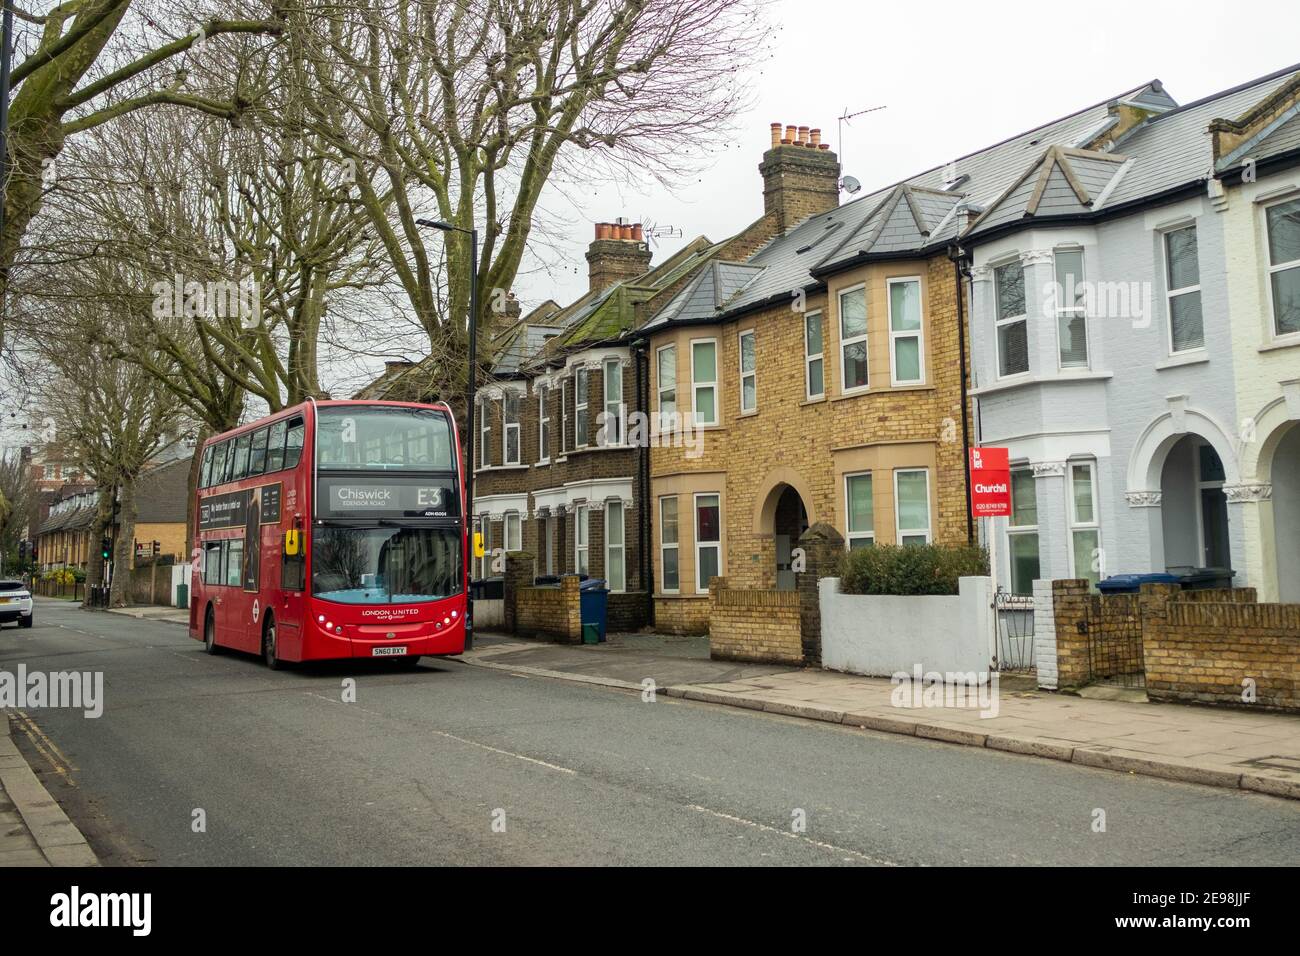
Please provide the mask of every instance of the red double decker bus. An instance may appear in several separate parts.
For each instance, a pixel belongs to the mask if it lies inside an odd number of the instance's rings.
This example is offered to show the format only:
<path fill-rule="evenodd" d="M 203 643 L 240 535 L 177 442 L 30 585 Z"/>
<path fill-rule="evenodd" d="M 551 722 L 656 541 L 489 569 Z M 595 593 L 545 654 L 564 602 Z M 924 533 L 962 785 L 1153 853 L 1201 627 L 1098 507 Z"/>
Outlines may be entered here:
<path fill-rule="evenodd" d="M 464 471 L 454 416 L 445 405 L 349 401 L 310 401 L 213 438 L 204 445 L 197 497 L 189 631 L 211 654 L 225 648 L 261 654 L 270 668 L 288 662 L 344 658 L 393 658 L 414 665 L 422 656 L 458 654 L 464 649 L 467 590 L 467 529 L 463 519 Z"/>

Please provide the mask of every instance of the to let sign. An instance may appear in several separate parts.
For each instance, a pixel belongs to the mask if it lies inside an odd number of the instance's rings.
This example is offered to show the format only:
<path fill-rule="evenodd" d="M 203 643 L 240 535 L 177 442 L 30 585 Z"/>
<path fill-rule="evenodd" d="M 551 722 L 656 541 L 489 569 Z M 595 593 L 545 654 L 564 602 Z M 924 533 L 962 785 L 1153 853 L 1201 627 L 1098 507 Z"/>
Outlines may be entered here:
<path fill-rule="evenodd" d="M 1011 503 L 1009 453 L 1008 448 L 984 447 L 969 449 L 970 461 L 971 510 L 974 517 L 1002 517 L 1011 515 Z"/>

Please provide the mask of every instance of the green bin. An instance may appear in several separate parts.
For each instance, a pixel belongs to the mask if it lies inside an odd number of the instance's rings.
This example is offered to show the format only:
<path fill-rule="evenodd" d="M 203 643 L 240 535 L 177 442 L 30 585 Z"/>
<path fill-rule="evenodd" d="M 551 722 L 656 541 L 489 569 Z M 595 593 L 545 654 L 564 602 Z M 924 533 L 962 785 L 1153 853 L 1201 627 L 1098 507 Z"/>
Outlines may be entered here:
<path fill-rule="evenodd" d="M 596 644 L 600 642 L 600 623 L 582 623 L 582 642 L 585 644 Z"/>
<path fill-rule="evenodd" d="M 177 585 L 177 590 L 176 594 L 177 602 L 177 607 L 183 609 L 188 608 L 188 584 L 182 583 Z"/>

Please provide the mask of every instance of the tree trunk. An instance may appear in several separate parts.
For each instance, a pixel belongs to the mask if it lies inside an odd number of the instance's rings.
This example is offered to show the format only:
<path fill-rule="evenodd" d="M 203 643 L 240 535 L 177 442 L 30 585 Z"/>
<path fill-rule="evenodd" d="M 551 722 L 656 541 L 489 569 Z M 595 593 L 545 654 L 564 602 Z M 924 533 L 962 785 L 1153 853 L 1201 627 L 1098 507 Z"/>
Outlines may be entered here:
<path fill-rule="evenodd" d="M 122 475 L 117 538 L 114 551 L 114 566 L 110 589 L 110 607 L 123 607 L 130 603 L 131 593 L 131 564 L 134 552 L 134 537 L 137 514 L 135 495 L 136 475 Z"/>
<path fill-rule="evenodd" d="M 91 527 L 87 565 L 86 588 L 100 587 L 103 582 L 105 563 L 100 545 L 111 523 L 113 498 L 113 488 L 100 488 L 98 492 L 96 515 Z"/>

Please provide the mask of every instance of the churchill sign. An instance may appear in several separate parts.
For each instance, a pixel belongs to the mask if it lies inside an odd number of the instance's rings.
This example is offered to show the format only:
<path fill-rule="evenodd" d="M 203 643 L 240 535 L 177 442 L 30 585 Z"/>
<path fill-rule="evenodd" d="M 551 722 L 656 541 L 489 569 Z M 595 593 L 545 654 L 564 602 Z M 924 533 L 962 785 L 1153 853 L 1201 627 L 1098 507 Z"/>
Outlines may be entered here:
<path fill-rule="evenodd" d="M 970 448 L 970 478 L 972 515 L 977 518 L 1010 516 L 1011 511 L 1009 453 L 1007 448 L 985 448 Z"/>

